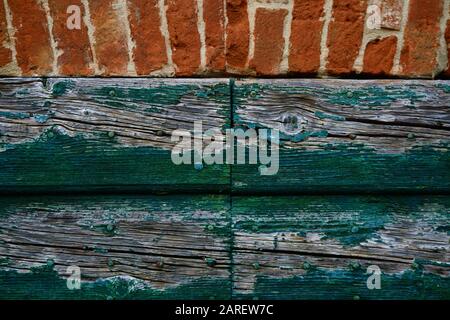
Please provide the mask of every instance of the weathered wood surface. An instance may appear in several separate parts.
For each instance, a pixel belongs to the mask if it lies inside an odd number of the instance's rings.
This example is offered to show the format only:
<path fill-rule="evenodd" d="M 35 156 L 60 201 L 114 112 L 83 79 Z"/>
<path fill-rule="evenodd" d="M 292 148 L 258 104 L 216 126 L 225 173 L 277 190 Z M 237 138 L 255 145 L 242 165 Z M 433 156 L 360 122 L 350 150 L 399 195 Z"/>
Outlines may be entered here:
<path fill-rule="evenodd" d="M 0 79 L 0 192 L 54 192 L 83 191 L 91 194 L 82 196 L 0 197 L 0 298 L 61 299 L 231 298 L 316 299 L 450 299 L 450 197 L 425 195 L 430 192 L 446 194 L 450 191 L 450 83 L 443 81 L 250 80 L 243 81 L 184 79 L 175 80 L 141 79 L 17 79 Z M 174 165 L 171 160 L 171 132 L 176 129 L 192 130 L 196 120 L 202 121 L 204 130 L 211 128 L 268 128 L 281 130 L 280 169 L 276 176 L 260 176 L 259 165 Z M 95 191 L 134 192 L 235 192 L 231 195 L 168 195 L 164 196 L 100 195 Z M 388 192 L 414 192 L 417 196 L 306 196 L 302 193 Z M 82 273 L 82 290 L 69 291 L 66 286 L 67 268 L 70 264 L 80 266 Z M 368 290 L 366 268 L 376 264 L 382 271 L 382 290 Z M 298 196 L 237 196 L 242 193 L 294 193 Z"/>
<path fill-rule="evenodd" d="M 411 191 L 448 192 L 450 188 L 450 108 L 449 104 L 450 86 L 448 81 L 274 80 L 248 80 L 242 81 L 187 79 L 169 80 L 147 79 L 12 79 L 0 80 L 0 179 L 0 191 L 96 190 L 157 191 L 224 191 L 230 187 L 230 165 L 174 165 L 169 156 L 175 142 L 171 142 L 171 132 L 176 129 L 193 130 L 194 121 L 202 120 L 204 130 L 215 128 L 223 130 L 232 124 L 236 128 L 272 128 L 281 130 L 280 170 L 276 176 L 260 176 L 259 165 L 233 165 L 232 187 L 235 192 L 320 192 Z"/>
<path fill-rule="evenodd" d="M 233 122 L 235 127 L 252 128 L 279 128 L 281 136 L 280 169 L 276 176 L 260 176 L 257 165 L 233 166 L 233 190 L 240 192 L 328 192 L 403 191 L 408 190 L 442 192 L 448 192 L 450 188 L 450 83 L 446 81 L 397 81 L 325 80 L 244 80 L 236 82 L 233 88 Z"/>
<path fill-rule="evenodd" d="M 450 197 L 382 197 L 360 196 L 327 196 L 279 197 L 233 197 L 233 298 L 281 299 L 450 299 Z M 367 286 L 367 267 L 376 264 L 381 270 L 381 289 L 369 290 Z"/>
<path fill-rule="evenodd" d="M 92 196 L 33 198 L 0 198 L 0 299 L 157 299 L 161 298 L 180 299 L 224 299 L 230 297 L 230 235 L 229 200 L 227 196 Z M 81 270 L 81 290 L 68 290 L 65 278 L 71 275 L 67 273 L 68 266 L 78 266 Z"/>
<path fill-rule="evenodd" d="M 0 207 L 0 298 L 61 299 L 106 299 L 208 298 L 218 299 L 239 298 L 306 299 L 450 299 L 450 198 L 441 196 L 412 197 L 344 196 L 235 197 L 221 196 L 117 196 L 96 196 L 21 198 L 1 198 Z M 66 286 L 67 268 L 71 265 L 80 266 L 82 275 L 82 290 L 68 290 Z M 369 290 L 366 285 L 367 278 L 366 269 L 371 264 L 381 268 L 381 290 Z"/>
<path fill-rule="evenodd" d="M 117 190 L 141 191 L 145 190 L 174 191 L 202 190 L 207 185 L 208 191 L 219 191 L 229 187 L 229 167 L 225 165 L 214 165 L 197 168 L 192 165 L 174 165 L 169 154 L 176 142 L 171 141 L 172 130 L 184 129 L 192 133 L 195 121 L 202 121 L 204 130 L 211 128 L 226 129 L 230 124 L 230 94 L 229 81 L 225 79 L 210 80 L 192 79 L 81 79 L 0 79 L 0 181 L 0 191 Z"/>

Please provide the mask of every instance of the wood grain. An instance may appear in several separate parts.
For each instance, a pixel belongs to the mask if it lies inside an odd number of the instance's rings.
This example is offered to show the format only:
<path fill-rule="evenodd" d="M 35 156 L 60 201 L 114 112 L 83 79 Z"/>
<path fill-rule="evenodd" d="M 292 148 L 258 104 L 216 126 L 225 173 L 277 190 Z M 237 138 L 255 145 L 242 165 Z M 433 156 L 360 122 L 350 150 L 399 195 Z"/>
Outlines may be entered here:
<path fill-rule="evenodd" d="M 450 187 L 450 87 L 448 81 L 388 81 L 340 80 L 242 80 L 235 83 L 233 90 L 234 127 L 279 129 L 281 135 L 280 170 L 276 176 L 260 176 L 257 165 L 233 167 L 233 190 L 237 192 L 263 192 L 267 193 L 304 192 L 378 192 L 411 191 L 448 192 Z"/>
<path fill-rule="evenodd" d="M 57 196 L 22 198 L 1 198 L 0 206 L 0 298 L 55 299 L 176 299 L 180 298 L 227 299 L 231 298 L 294 299 L 450 299 L 450 246 L 449 242 L 450 198 L 446 196 L 274 196 L 243 197 L 211 196 L 116 196 Z M 83 281 L 81 290 L 67 290 L 67 266 L 80 266 Z M 376 265 L 381 269 L 381 290 L 367 289 L 367 266 Z"/>
<path fill-rule="evenodd" d="M 450 152 L 450 85 L 448 81 L 258 80 L 194 79 L 79 79 L 9 78 L 0 80 L 0 271 L 0 299 L 7 299 L 326 299 L 450 299 Z M 280 170 L 276 176 L 260 176 L 259 165 L 174 165 L 171 160 L 171 132 L 177 129 L 193 130 L 194 121 L 202 121 L 204 130 L 211 128 L 268 128 L 280 130 Z M 78 265 L 82 272 L 82 290 L 67 290 L 67 266 Z M 372 264 L 382 269 L 381 290 L 368 290 L 366 269 Z M 24 192 L 40 192 L 41 196 L 24 196 Z M 83 194 L 69 196 L 72 190 Z M 139 195 L 148 192 L 160 195 Z"/>
<path fill-rule="evenodd" d="M 450 238 L 449 233 L 450 197 L 405 197 L 343 196 L 287 196 L 268 197 L 234 197 L 232 206 L 233 216 L 233 293 L 235 298 L 286 299 L 450 299 Z M 381 289 L 369 290 L 367 286 L 367 267 L 375 265 L 381 269 Z"/>
<path fill-rule="evenodd" d="M 230 110 L 230 91 L 227 79 L 210 80 L 190 79 L 183 80 L 139 79 L 22 79 L 0 79 L 0 165 L 2 169 L 0 175 L 0 191 L 55 191 L 60 190 L 77 191 L 100 190 L 109 191 L 118 189 L 132 191 L 152 190 L 157 191 L 171 190 L 179 191 L 200 190 L 207 185 L 210 192 L 227 189 L 229 184 L 229 169 L 227 165 L 206 165 L 199 169 L 190 164 L 177 166 L 172 163 L 170 154 L 175 142 L 170 141 L 173 130 L 181 129 L 193 132 L 195 121 L 202 121 L 204 130 L 215 127 L 222 131 L 229 126 Z"/>
<path fill-rule="evenodd" d="M 230 257 L 229 200 L 227 196 L 82 196 L 72 197 L 55 196 L 35 198 L 0 198 L 0 299 L 105 299 L 109 298 L 126 299 L 180 299 L 224 299 L 230 297 Z M 82 281 L 81 290 L 68 290 L 66 282 L 68 266 L 78 266 L 81 270 Z"/>

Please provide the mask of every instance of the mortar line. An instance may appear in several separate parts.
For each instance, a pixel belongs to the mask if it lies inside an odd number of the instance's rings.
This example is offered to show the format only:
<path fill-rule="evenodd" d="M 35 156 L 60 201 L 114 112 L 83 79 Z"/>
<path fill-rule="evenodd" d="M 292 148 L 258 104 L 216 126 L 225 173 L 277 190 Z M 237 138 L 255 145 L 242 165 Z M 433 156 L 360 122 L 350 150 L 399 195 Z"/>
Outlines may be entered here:
<path fill-rule="evenodd" d="M 4 6 L 6 23 L 7 27 L 7 31 L 9 43 L 9 49 L 11 50 L 13 69 L 15 70 L 11 70 L 11 72 L 15 72 L 20 76 L 22 76 L 22 71 L 18 64 L 17 57 L 17 53 L 15 37 L 15 29 L 13 25 L 13 18 L 12 13 L 7 0 L 3 0 L 3 4 Z"/>
<path fill-rule="evenodd" d="M 92 66 L 91 66 L 94 70 L 95 75 L 100 75 L 102 72 L 99 67 L 95 47 L 96 42 L 95 35 L 95 28 L 91 21 L 90 7 L 89 6 L 88 0 L 80 0 L 83 5 L 84 9 L 84 14 L 85 12 L 83 19 L 87 29 L 87 33 L 93 60 L 92 62 Z"/>
<path fill-rule="evenodd" d="M 49 5 L 48 0 L 40 0 L 40 4 L 41 6 L 44 10 L 46 17 L 48 30 L 49 32 L 50 44 L 52 51 L 53 56 L 52 69 L 52 75 L 58 75 L 59 71 L 58 60 L 62 53 L 62 51 L 58 49 L 58 44 L 53 34 L 53 19 L 51 15 L 51 11 Z"/>
<path fill-rule="evenodd" d="M 289 70 L 290 43 L 291 34 L 292 30 L 292 22 L 293 16 L 294 2 L 293 0 L 289 0 L 289 6 L 287 9 L 287 14 L 284 21 L 283 28 L 283 37 L 285 44 L 284 42 L 283 54 L 281 62 L 279 67 L 279 71 L 282 75 L 282 73 L 287 73 Z"/>
<path fill-rule="evenodd" d="M 158 4 L 160 21 L 160 30 L 163 36 L 165 44 L 166 50 L 167 62 L 166 66 L 161 69 L 160 72 L 156 71 L 150 75 L 164 75 L 171 76 L 175 74 L 175 67 L 173 61 L 172 49 L 171 44 L 170 36 L 166 12 L 165 0 L 158 0 Z"/>
<path fill-rule="evenodd" d="M 122 30 L 125 34 L 127 45 L 128 62 L 127 67 L 127 71 L 128 75 L 137 75 L 133 52 L 136 46 L 134 41 L 132 38 L 131 29 L 129 19 L 129 12 L 127 2 L 126 0 L 116 0 L 113 6 L 116 12 L 117 17 L 121 24 Z"/>
<path fill-rule="evenodd" d="M 203 0 L 198 0 L 196 1 L 197 9 L 197 29 L 199 34 L 201 47 L 200 45 L 200 72 L 205 72 L 206 70 L 206 33 L 205 29 L 204 12 L 204 4 Z"/>
<path fill-rule="evenodd" d="M 402 69 L 400 61 L 403 48 L 404 44 L 404 35 L 408 21 L 409 17 L 409 10 L 410 0 L 404 0 L 403 8 L 402 13 L 402 20 L 400 30 L 397 37 L 397 48 L 396 53 L 394 59 L 393 67 L 391 72 L 393 75 L 397 75 L 402 72 Z"/>
<path fill-rule="evenodd" d="M 450 0 L 444 0 L 443 7 L 443 13 L 440 20 L 440 30 L 439 41 L 440 45 L 436 56 L 437 66 L 435 71 L 433 77 L 440 73 L 444 71 L 448 68 L 448 47 L 450 44 L 447 44 L 445 37 L 447 26 L 447 22 L 450 18 Z"/>
<path fill-rule="evenodd" d="M 320 56 L 320 65 L 318 73 L 319 76 L 326 76 L 327 74 L 326 68 L 327 68 L 328 59 L 329 51 L 327 43 L 328 41 L 329 26 L 332 19 L 333 7 L 333 0 L 325 0 L 324 5 L 324 23 L 322 28 L 321 41 L 320 45 L 321 49 Z"/>

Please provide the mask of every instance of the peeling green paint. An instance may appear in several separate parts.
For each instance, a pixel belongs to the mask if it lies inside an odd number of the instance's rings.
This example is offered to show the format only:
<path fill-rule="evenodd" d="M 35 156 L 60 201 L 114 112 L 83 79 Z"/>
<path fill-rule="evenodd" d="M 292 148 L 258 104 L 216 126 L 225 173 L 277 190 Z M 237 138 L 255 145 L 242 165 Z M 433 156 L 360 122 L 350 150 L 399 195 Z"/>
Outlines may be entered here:
<path fill-rule="evenodd" d="M 0 164 L 3 168 L 0 174 L 0 190 L 28 187 L 32 190 L 40 186 L 48 186 L 84 190 L 89 187 L 127 186 L 139 190 L 147 189 L 160 190 L 165 186 L 176 189 L 186 189 L 189 184 L 194 190 L 196 186 L 208 185 L 209 190 L 225 190 L 229 185 L 229 165 L 206 165 L 200 170 L 196 170 L 195 165 L 174 165 L 171 159 L 171 151 L 150 147 L 127 147 L 119 145 L 107 135 L 100 135 L 94 139 L 88 139 L 82 136 L 68 136 L 51 129 L 35 141 L 12 145 L 4 143 L 0 145 L 3 149 L 0 158 Z"/>
<path fill-rule="evenodd" d="M 66 80 L 61 80 L 53 84 L 52 89 L 52 94 L 56 97 L 62 96 L 63 95 L 67 93 L 67 91 L 68 91 L 75 88 L 75 83 L 71 80 L 64 79 Z"/>
<path fill-rule="evenodd" d="M 420 272 L 408 271 L 397 274 L 381 274 L 381 289 L 368 290 L 367 283 L 368 275 L 364 269 L 357 271 L 351 271 L 339 269 L 335 270 L 330 270 L 318 268 L 307 272 L 304 276 L 281 278 L 258 276 L 252 293 L 246 294 L 234 293 L 233 299 L 266 299 L 283 300 L 287 299 L 302 300 L 351 300 L 355 299 L 368 300 L 446 300 L 450 298 L 450 281 L 444 277 Z"/>
<path fill-rule="evenodd" d="M 450 190 L 450 155 L 448 143 L 444 143 L 433 145 L 418 145 L 411 148 L 402 153 L 384 153 L 367 146 L 355 143 L 323 144 L 316 150 L 294 149 L 281 147 L 279 154 L 279 171 L 275 177 L 259 175 L 258 165 L 233 166 L 233 190 L 238 191 L 267 192 L 273 193 L 314 191 L 319 192 L 342 192 L 407 191 L 418 190 L 422 191 L 445 192 Z M 326 136 L 325 132 L 306 132 L 295 137 L 291 137 L 291 141 L 301 141 L 309 136 Z"/>
<path fill-rule="evenodd" d="M 337 115 L 329 114 L 323 112 L 317 111 L 315 113 L 316 117 L 317 117 L 322 120 L 324 119 L 328 119 L 336 121 L 345 121 L 346 119 L 345 117 Z"/>
<path fill-rule="evenodd" d="M 26 112 L 12 112 L 0 111 L 0 117 L 6 118 L 9 119 L 21 120 L 26 119 L 31 117 L 31 114 Z"/>
<path fill-rule="evenodd" d="M 433 206 L 433 217 L 428 217 L 431 225 L 437 228 L 441 228 L 449 225 L 450 213 L 448 209 L 450 205 L 450 198 L 444 196 L 431 198 L 408 196 L 401 197 L 377 196 L 329 196 L 260 196 L 256 197 L 240 196 L 233 199 L 234 230 L 255 233 L 267 234 L 283 232 L 297 234 L 297 236 L 306 238 L 309 233 L 319 234 L 323 235 L 323 240 L 334 240 L 346 247 L 356 246 L 370 239 L 374 242 L 378 236 L 377 233 L 403 216 L 411 221 L 427 222 L 427 217 L 423 217 L 423 208 L 438 202 L 439 206 Z"/>
<path fill-rule="evenodd" d="M 21 273 L 14 271 L 0 271 L 0 297 L 3 299 L 14 300 L 18 299 L 35 300 L 134 300 L 161 299 L 181 299 L 185 300 L 198 299 L 205 299 L 224 300 L 230 298 L 229 279 L 225 278 L 204 278 L 191 281 L 186 278 L 186 283 L 160 290 L 151 287 L 149 283 L 130 277 L 116 277 L 89 282 L 82 279 L 81 288 L 78 290 L 69 290 L 67 286 L 67 280 L 58 275 L 52 268 L 44 267 L 42 268 L 35 268 L 31 272 Z"/>

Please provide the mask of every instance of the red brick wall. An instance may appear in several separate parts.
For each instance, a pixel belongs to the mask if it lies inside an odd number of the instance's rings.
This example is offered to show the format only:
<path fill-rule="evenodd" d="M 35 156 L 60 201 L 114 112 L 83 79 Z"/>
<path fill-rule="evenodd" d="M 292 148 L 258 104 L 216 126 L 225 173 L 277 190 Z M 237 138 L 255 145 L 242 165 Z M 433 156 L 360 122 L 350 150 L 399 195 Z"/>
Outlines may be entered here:
<path fill-rule="evenodd" d="M 72 76 L 201 76 L 224 75 L 268 76 L 321 76 L 416 77 L 431 78 L 450 75 L 448 59 L 450 55 L 450 0 L 0 0 L 0 75 L 27 76 L 51 75 Z M 77 12 L 67 10 L 70 5 L 79 8 L 79 28 L 69 29 L 67 21 L 76 22 Z"/>

